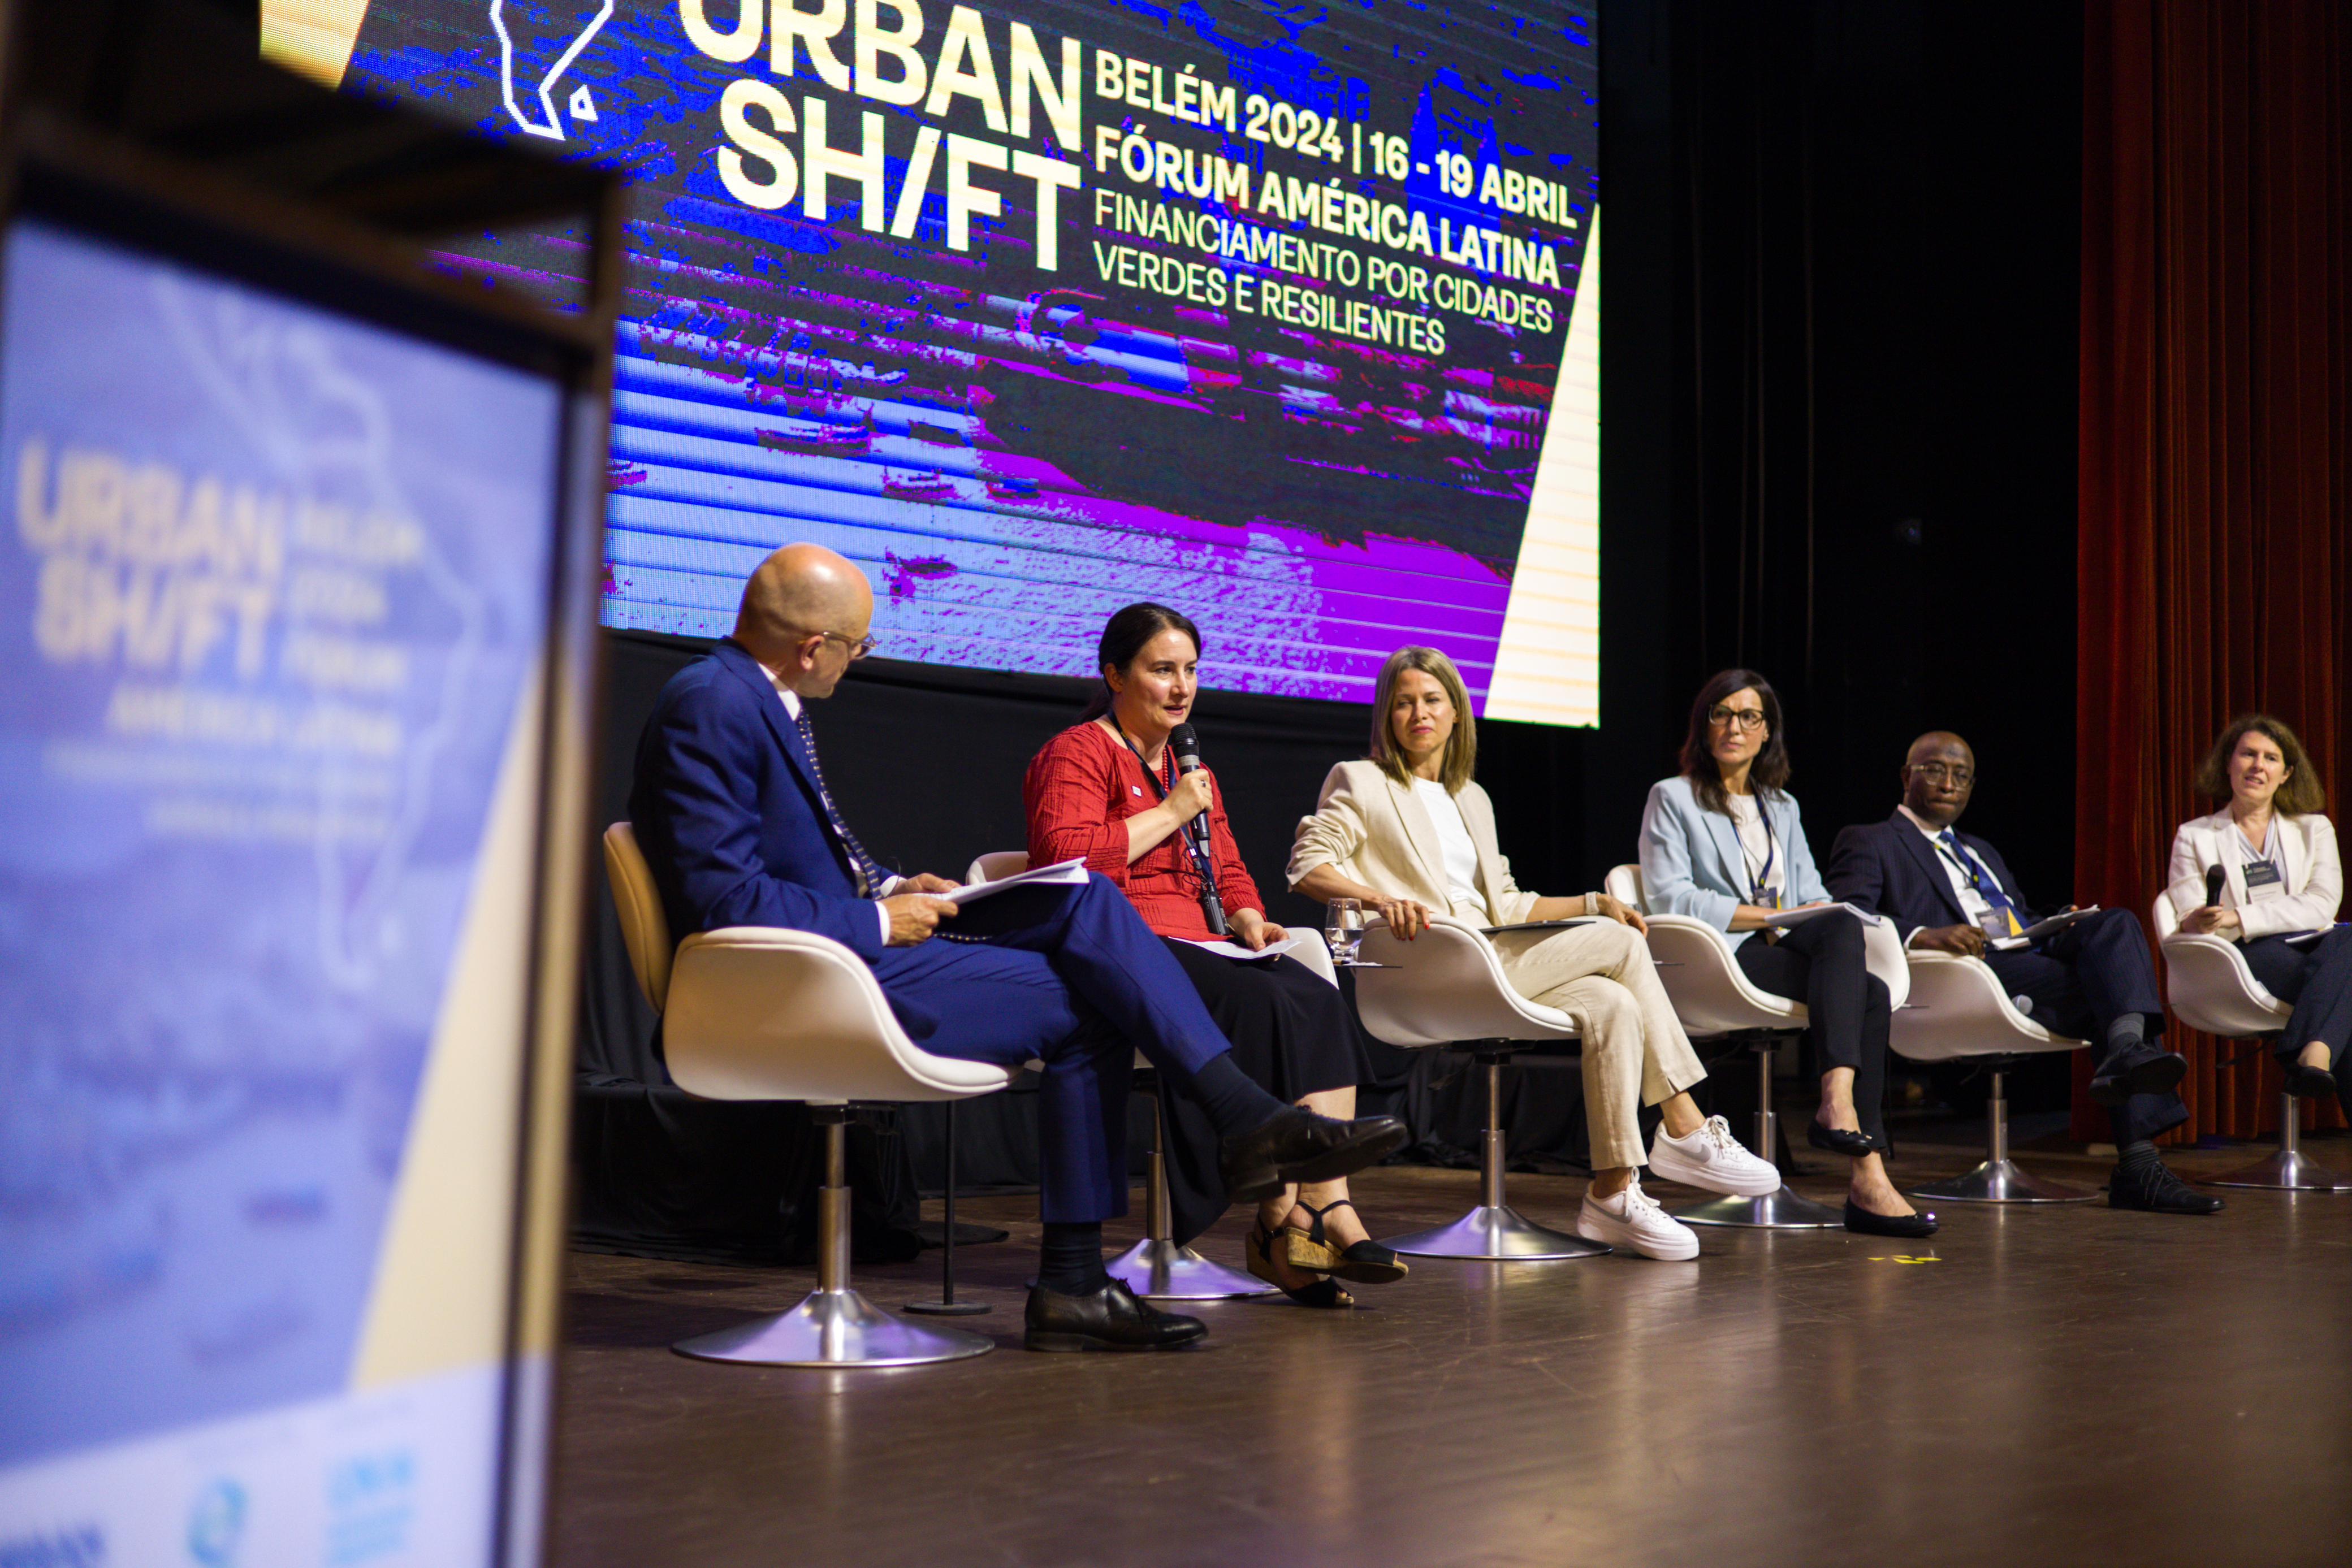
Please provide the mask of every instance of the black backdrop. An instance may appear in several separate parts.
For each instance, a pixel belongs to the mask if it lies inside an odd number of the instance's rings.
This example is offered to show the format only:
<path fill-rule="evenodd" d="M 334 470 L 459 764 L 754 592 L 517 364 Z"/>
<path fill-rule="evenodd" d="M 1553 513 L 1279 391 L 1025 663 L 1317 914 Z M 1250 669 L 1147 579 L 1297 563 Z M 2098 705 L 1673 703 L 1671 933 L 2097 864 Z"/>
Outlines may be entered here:
<path fill-rule="evenodd" d="M 2063 896 L 2072 862 L 2075 329 L 2079 237 L 2081 19 L 2075 7 L 2023 0 L 1954 8 L 1905 0 L 1609 0 L 1602 22 L 1606 311 L 1601 729 L 1483 725 L 1481 770 L 1522 884 L 1574 894 L 1630 856 L 1644 791 L 1672 767 L 1692 689 L 1712 670 L 1739 662 L 1766 671 L 1788 705 L 1798 791 L 1820 854 L 1841 824 L 1885 815 L 1904 746 L 1920 729 L 1955 727 L 1976 743 L 1982 777 L 1969 826 L 1996 840 L 2041 900 Z M 583 1234 L 607 1242 L 758 1250 L 802 1158 L 792 1112 L 688 1104 L 647 1094 L 646 1011 L 627 976 L 601 881 L 582 1053 Z M 890 864 L 958 874 L 975 852 L 1021 844 L 1020 773 L 1038 743 L 1075 716 L 1083 691 L 1076 681 L 902 665 L 873 659 L 818 716 L 827 762 L 863 838 Z M 1204 748 L 1231 785 L 1237 837 L 1278 919 L 1313 917 L 1278 890 L 1292 828 L 1332 760 L 1361 752 L 1364 714 L 1335 705 L 1206 694 L 1199 707 Z M 692 647 L 667 638 L 608 636 L 600 822 L 624 814 L 628 752 L 656 690 Z M 1546 1073 L 1514 1111 L 1514 1149 L 1563 1159 L 1578 1153 L 1572 1074 Z M 966 1113 L 968 1173 L 985 1180 L 1021 1178 L 1027 1110 L 1012 1095 Z M 908 1211 L 896 1149 L 866 1143 L 868 1218 Z M 1424 1093 L 1417 1109 L 1439 1145 L 1465 1145 L 1470 1107 Z M 935 1111 L 908 1118 L 908 1140 L 927 1186 L 939 1175 Z M 2063 1088 L 2029 1080 L 2011 1091 L 2023 1105 Z"/>

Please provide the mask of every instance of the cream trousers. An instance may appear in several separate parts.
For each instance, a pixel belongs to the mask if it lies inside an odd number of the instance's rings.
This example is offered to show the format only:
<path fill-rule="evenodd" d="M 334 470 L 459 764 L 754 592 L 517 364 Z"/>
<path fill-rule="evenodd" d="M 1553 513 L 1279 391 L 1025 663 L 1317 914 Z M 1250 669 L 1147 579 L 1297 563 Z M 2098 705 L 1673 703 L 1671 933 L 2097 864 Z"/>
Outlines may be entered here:
<path fill-rule="evenodd" d="M 1645 939 L 1630 926 L 1609 920 L 1549 933 L 1504 933 L 1493 938 L 1506 977 L 1521 997 L 1559 1009 L 1572 1018 L 1582 1039 L 1581 1061 L 1593 1168 L 1639 1167 L 1647 1162 L 1637 1123 L 1640 1106 L 1658 1103 L 1702 1081 L 1706 1076 L 1659 982 Z"/>

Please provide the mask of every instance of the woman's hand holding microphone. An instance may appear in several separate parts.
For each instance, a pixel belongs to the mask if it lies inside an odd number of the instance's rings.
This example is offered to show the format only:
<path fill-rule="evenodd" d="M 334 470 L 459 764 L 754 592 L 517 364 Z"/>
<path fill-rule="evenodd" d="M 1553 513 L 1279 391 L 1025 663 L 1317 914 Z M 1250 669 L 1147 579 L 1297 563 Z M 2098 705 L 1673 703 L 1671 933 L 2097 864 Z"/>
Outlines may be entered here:
<path fill-rule="evenodd" d="M 1180 775 L 1161 805 L 1175 827 L 1181 828 L 1212 806 L 1213 798 L 1207 770 L 1201 769 Z"/>

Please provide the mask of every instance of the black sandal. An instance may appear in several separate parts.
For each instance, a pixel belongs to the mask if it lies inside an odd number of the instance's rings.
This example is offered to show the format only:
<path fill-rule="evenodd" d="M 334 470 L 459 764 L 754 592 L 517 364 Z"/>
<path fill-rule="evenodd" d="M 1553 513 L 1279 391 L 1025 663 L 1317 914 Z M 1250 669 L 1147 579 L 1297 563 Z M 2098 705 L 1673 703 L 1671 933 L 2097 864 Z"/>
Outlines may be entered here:
<path fill-rule="evenodd" d="M 1276 1276 L 1272 1255 L 1273 1234 L 1261 1219 L 1255 1224 L 1247 1238 L 1245 1259 L 1250 1273 L 1278 1288 L 1296 1303 L 1311 1308 L 1331 1310 L 1351 1308 L 1356 1304 L 1351 1295 L 1327 1275 L 1316 1278 L 1309 1285 L 1297 1289 L 1285 1284 Z M 1283 1226 L 1282 1232 L 1286 1238 L 1306 1236 L 1294 1227 Z"/>
<path fill-rule="evenodd" d="M 1378 1284 L 1392 1282 L 1404 1277 L 1410 1270 L 1391 1249 L 1367 1239 L 1340 1250 L 1332 1246 L 1326 1233 L 1324 1216 L 1339 1207 L 1356 1207 L 1349 1199 L 1341 1198 L 1318 1209 L 1299 1200 L 1297 1205 L 1312 1217 L 1312 1226 L 1303 1239 L 1329 1261 L 1323 1265 L 1330 1273 L 1355 1283 Z M 1290 1260 L 1296 1267 L 1300 1261 L 1295 1255 Z M 1286 1228 L 1293 1236 L 1297 1234 L 1295 1228 Z"/>

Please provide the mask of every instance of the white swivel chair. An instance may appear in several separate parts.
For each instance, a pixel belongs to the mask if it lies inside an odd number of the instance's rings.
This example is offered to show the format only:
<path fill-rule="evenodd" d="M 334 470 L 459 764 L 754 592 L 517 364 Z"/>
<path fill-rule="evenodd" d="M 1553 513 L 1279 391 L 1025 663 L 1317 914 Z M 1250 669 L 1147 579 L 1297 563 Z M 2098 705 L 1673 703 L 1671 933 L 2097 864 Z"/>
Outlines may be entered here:
<path fill-rule="evenodd" d="M 1106 1265 L 1108 1271 L 1140 1297 L 1181 1301 L 1205 1301 L 1256 1297 L 1274 1293 L 1276 1288 L 1246 1273 L 1218 1263 L 1172 1240 L 1172 1212 L 1166 1176 L 1167 1119 L 1155 1069 L 1139 1053 L 1135 1059 L 1137 1092 L 1150 1095 L 1153 1108 L 1153 1141 L 1147 1154 L 1145 1237 Z M 1026 852 L 993 852 L 978 856 L 967 870 L 966 883 L 995 880 L 1028 870 Z M 1312 957 L 1300 955 L 1312 967 L 1318 957 L 1325 978 L 1332 978 L 1328 951 L 1318 944 Z"/>
<path fill-rule="evenodd" d="M 2236 943 L 2210 934 L 2180 934 L 2169 897 L 2158 894 L 2151 915 L 2166 966 L 2168 1002 L 2176 1017 L 2185 1024 L 2225 1039 L 2257 1041 L 2253 1065 L 2273 1050 L 2293 1010 L 2257 982 Z M 2210 1185 L 2287 1190 L 2344 1191 L 2352 1184 L 2299 1154 L 2301 1106 L 2294 1097 L 2281 1091 L 2279 1149 L 2266 1161 L 2204 1180 Z"/>
<path fill-rule="evenodd" d="M 1759 989 L 1747 978 L 1725 934 L 1702 919 L 1651 911 L 1639 865 L 1626 863 L 1612 868 L 1603 883 L 1608 894 L 1643 912 L 1650 928 L 1648 945 L 1677 1017 L 1692 1040 L 1719 1042 L 1753 1051 L 1757 1064 L 1759 1104 L 1751 1148 L 1763 1160 L 1777 1161 L 1777 1119 L 1773 1108 L 1775 1053 L 1781 1044 L 1798 1040 L 1809 1024 L 1806 1006 Z M 1763 1198 L 1722 1197 L 1677 1209 L 1674 1216 L 1687 1224 L 1769 1228 L 1843 1228 L 1843 1214 L 1794 1193 L 1785 1186 Z M 1897 943 L 1885 925 L 1864 929 L 1869 970 L 1888 984 L 1893 1006 L 1902 1008 L 1909 991 L 1909 977 Z"/>
<path fill-rule="evenodd" d="M 741 926 L 690 935 L 673 947 L 657 890 L 630 823 L 622 821 L 604 833 L 605 862 L 632 968 L 648 1001 L 662 1015 L 666 1061 L 672 1079 L 689 1093 L 718 1100 L 803 1102 L 824 1132 L 824 1178 L 819 1195 L 819 1287 L 788 1312 L 676 1343 L 680 1354 L 709 1360 L 785 1366 L 893 1366 L 960 1359 L 993 1348 L 984 1336 L 905 1322 L 873 1307 L 850 1286 L 851 1197 L 845 1176 L 845 1129 L 852 1102 L 956 1101 L 1003 1090 L 1013 1074 L 1002 1067 L 928 1054 L 914 1045 L 898 1026 L 870 969 L 847 948 L 821 936 L 785 929 Z"/>
<path fill-rule="evenodd" d="M 1359 947 L 1356 994 L 1358 1010 L 1369 1032 L 1392 1045 L 1408 1049 L 1463 1044 L 1486 1072 L 1487 1113 L 1482 1149 L 1482 1201 L 1460 1220 L 1433 1229 L 1382 1239 L 1396 1251 L 1413 1255 L 1502 1261 L 1554 1260 L 1605 1255 L 1612 1248 L 1529 1222 L 1507 1204 L 1505 1143 L 1501 1116 L 1501 1069 L 1520 1049 L 1532 1042 L 1573 1043 L 1578 1035 L 1567 1014 L 1521 998 L 1507 981 L 1491 944 L 1476 925 L 1437 913 L 1429 929 L 1410 943 L 1397 939 L 1384 924 L 1368 924 Z"/>
<path fill-rule="evenodd" d="M 1894 1014 L 1893 1051 L 1909 1060 L 1925 1062 L 1976 1059 L 1990 1071 L 1986 1159 L 1959 1177 L 1911 1188 L 1912 1195 L 1934 1200 L 2020 1204 L 2086 1202 L 2097 1195 L 2042 1181 L 2023 1171 L 2009 1158 L 2004 1076 L 2023 1056 L 2083 1049 L 2086 1042 L 2049 1032 L 2016 1007 L 1994 971 L 1982 959 L 1933 952 L 1911 953 L 1910 1006 Z"/>

